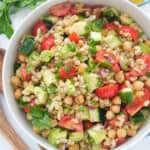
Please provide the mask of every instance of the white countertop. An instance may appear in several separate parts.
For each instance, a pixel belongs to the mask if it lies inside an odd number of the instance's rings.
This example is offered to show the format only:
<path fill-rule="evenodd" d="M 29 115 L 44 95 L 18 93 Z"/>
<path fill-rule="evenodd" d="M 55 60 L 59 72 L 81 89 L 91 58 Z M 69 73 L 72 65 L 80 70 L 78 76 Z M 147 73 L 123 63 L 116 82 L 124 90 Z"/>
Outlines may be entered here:
<path fill-rule="evenodd" d="M 30 150 L 39 150 L 39 148 L 37 144 L 35 143 L 25 135 L 22 132 L 17 126 L 16 128 L 16 125 L 11 118 L 8 117 L 9 120 L 12 125 L 16 131 L 28 145 Z M 29 9 L 24 9 L 20 11 L 16 14 L 11 16 L 13 25 L 14 30 L 15 29 L 17 29 L 20 23 L 24 18 L 31 10 Z M 146 150 L 150 149 L 150 136 L 145 137 L 144 139 L 131 149 L 132 150 Z M 0 135 L 0 150 L 13 150 L 13 149 L 10 145 L 2 135 Z M 5 35 L 0 35 L 0 48 L 5 48 L 6 50 L 9 44 L 9 40 L 6 37 Z M 142 7 L 141 6 L 142 12 L 143 10 L 145 14 L 146 13 L 150 18 L 150 3 L 146 5 Z M 0 96 L 0 101 L 3 107 L 4 109 L 5 107 L 5 102 L 3 96 Z"/>

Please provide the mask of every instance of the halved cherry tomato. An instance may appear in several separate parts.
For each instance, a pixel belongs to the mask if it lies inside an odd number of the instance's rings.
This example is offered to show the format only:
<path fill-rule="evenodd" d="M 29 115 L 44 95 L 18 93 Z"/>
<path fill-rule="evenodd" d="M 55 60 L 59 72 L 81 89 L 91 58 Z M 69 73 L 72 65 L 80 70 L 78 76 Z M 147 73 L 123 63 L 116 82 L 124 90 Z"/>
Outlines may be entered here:
<path fill-rule="evenodd" d="M 66 79 L 70 78 L 74 76 L 76 76 L 77 72 L 76 73 L 76 68 L 74 67 L 72 63 L 70 63 L 66 64 L 63 68 L 62 66 L 59 70 L 59 77 L 62 79 Z"/>
<path fill-rule="evenodd" d="M 95 90 L 95 93 L 98 97 L 103 98 L 111 98 L 117 95 L 119 90 L 119 85 L 117 84 L 111 84 L 109 85 L 105 85 L 107 86 L 100 87 Z"/>
<path fill-rule="evenodd" d="M 33 27 L 32 31 L 32 35 L 36 36 L 39 29 L 44 33 L 46 33 L 47 32 L 47 28 L 45 23 L 42 21 L 38 21 Z"/>
<path fill-rule="evenodd" d="M 118 146 L 124 143 L 126 140 L 125 138 L 117 138 L 116 141 L 117 146 Z"/>
<path fill-rule="evenodd" d="M 59 122 L 59 126 L 70 130 L 79 131 L 83 131 L 83 127 L 82 123 L 76 120 L 75 119 L 72 115 L 64 115 L 66 116 L 62 116 Z"/>
<path fill-rule="evenodd" d="M 77 34 L 78 33 L 74 32 L 69 36 L 70 41 L 73 41 L 77 43 L 79 42 L 80 38 Z"/>
<path fill-rule="evenodd" d="M 150 87 L 145 86 L 144 89 L 144 94 L 145 100 L 149 100 L 150 102 Z"/>
<path fill-rule="evenodd" d="M 24 112 L 27 112 L 25 113 L 30 112 L 30 106 L 33 106 L 31 107 L 35 106 L 35 100 L 34 99 L 30 101 L 30 103 L 23 108 Z"/>
<path fill-rule="evenodd" d="M 150 71 L 150 60 L 149 62 L 150 58 L 150 54 L 144 54 L 138 58 L 143 60 L 144 60 L 144 61 L 146 65 L 145 69 L 140 72 L 140 73 L 133 69 L 133 70 L 125 74 L 125 76 L 126 80 L 130 80 L 131 77 L 137 77 L 145 75 L 146 72 Z"/>
<path fill-rule="evenodd" d="M 118 26 L 116 24 L 112 23 L 107 23 L 105 24 L 104 24 L 103 28 L 110 30 L 117 30 L 118 28 Z"/>
<path fill-rule="evenodd" d="M 144 99 L 146 98 L 136 97 L 132 103 L 126 106 L 126 110 L 129 115 L 133 116 L 140 110 L 144 107 L 144 104 L 146 100 Z"/>
<path fill-rule="evenodd" d="M 53 47 L 55 43 L 54 44 L 55 40 L 54 36 L 50 35 L 50 36 L 44 38 L 41 44 L 41 50 L 44 50 L 42 51 L 47 50 L 48 50 L 52 48 Z"/>
<path fill-rule="evenodd" d="M 26 81 L 30 81 L 32 76 L 32 73 L 31 72 L 27 72 L 27 70 L 26 65 L 22 65 L 21 68 L 21 74 L 22 80 Z"/>
<path fill-rule="evenodd" d="M 104 141 L 100 144 L 100 149 L 103 148 L 105 150 L 110 150 L 111 148 L 111 146 L 110 145 L 106 145 Z"/>
<path fill-rule="evenodd" d="M 96 62 L 107 61 L 112 65 L 112 69 L 114 72 L 118 72 L 119 71 L 119 67 L 118 62 L 116 58 L 113 54 L 109 52 L 100 51 L 96 53 L 96 61 L 95 59 Z"/>
<path fill-rule="evenodd" d="M 120 121 L 116 118 L 110 120 L 106 123 L 113 128 L 114 128 L 118 127 L 118 122 Z"/>
<path fill-rule="evenodd" d="M 87 120 L 87 121 L 84 122 L 84 125 L 85 129 L 89 129 L 89 128 L 93 127 L 94 123 L 91 122 Z"/>
<path fill-rule="evenodd" d="M 66 2 L 64 3 L 58 4 L 50 8 L 50 13 L 55 16 L 62 17 L 66 16 L 70 11 L 72 7 L 72 4 L 70 2 Z"/>
<path fill-rule="evenodd" d="M 132 38 L 135 42 L 138 42 L 139 38 L 138 31 L 132 27 L 128 26 L 122 26 L 122 28 L 121 26 L 119 30 L 123 32 L 129 33 Z"/>

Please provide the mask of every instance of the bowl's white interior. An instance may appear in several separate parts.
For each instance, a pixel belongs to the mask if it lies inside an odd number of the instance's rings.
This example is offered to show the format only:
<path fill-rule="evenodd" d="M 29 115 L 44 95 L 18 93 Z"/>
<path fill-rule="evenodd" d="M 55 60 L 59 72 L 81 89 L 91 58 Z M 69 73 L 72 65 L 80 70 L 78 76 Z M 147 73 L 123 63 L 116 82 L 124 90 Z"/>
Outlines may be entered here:
<path fill-rule="evenodd" d="M 11 116 L 18 124 L 19 127 L 27 134 L 39 144 L 48 149 L 53 149 L 51 145 L 45 140 L 41 137 L 37 135 L 35 135 L 32 131 L 31 125 L 26 120 L 23 113 L 22 112 L 18 107 L 17 103 L 14 99 L 11 85 L 10 84 L 10 76 L 12 75 L 13 71 L 13 66 L 15 59 L 17 50 L 17 46 L 20 39 L 23 34 L 27 32 L 38 19 L 42 14 L 46 13 L 51 6 L 57 3 L 60 3 L 66 0 L 59 0 L 59 2 L 55 0 L 50 0 L 48 1 L 37 8 L 26 18 L 20 26 L 19 28 L 14 34 L 11 40 L 8 50 L 7 50 L 4 62 L 3 73 L 3 82 L 4 92 L 6 100 L 6 104 L 9 112 Z M 150 20 L 135 6 L 126 0 L 93 0 L 89 1 L 85 0 L 76 0 L 78 1 L 91 4 L 101 4 L 113 6 L 119 10 L 127 13 L 134 18 L 147 34 L 150 39 Z M 124 144 L 116 149 L 117 150 L 122 150 L 126 149 L 130 147 L 138 141 L 149 131 L 150 131 L 149 126 L 150 128 L 150 120 L 148 120 L 143 127 L 138 133 L 136 136 L 129 140 Z"/>

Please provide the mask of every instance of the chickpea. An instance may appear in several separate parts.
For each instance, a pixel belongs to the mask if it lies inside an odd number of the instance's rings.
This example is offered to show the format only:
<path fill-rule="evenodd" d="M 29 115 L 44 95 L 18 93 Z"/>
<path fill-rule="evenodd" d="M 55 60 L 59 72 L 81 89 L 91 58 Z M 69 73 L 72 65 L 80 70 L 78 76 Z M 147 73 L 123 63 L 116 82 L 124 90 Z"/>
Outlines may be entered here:
<path fill-rule="evenodd" d="M 125 41 L 123 44 L 122 48 L 127 51 L 131 51 L 132 50 L 132 46 L 133 46 L 132 42 L 128 41 Z"/>
<path fill-rule="evenodd" d="M 112 103 L 116 105 L 120 105 L 121 103 L 121 98 L 118 96 L 117 96 L 113 98 Z"/>
<path fill-rule="evenodd" d="M 16 76 L 12 76 L 11 79 L 11 83 L 12 83 L 14 87 L 20 87 L 21 83 L 20 79 Z"/>
<path fill-rule="evenodd" d="M 96 51 L 102 51 L 102 46 L 98 45 L 96 47 Z"/>
<path fill-rule="evenodd" d="M 110 120 L 114 118 L 114 113 L 110 110 L 106 112 L 106 117 L 109 121 Z"/>
<path fill-rule="evenodd" d="M 146 86 L 150 87 L 150 78 L 148 78 L 145 82 Z"/>
<path fill-rule="evenodd" d="M 112 112 L 117 113 L 121 112 L 120 111 L 120 106 L 118 105 L 115 105 L 111 106 L 111 108 Z"/>
<path fill-rule="evenodd" d="M 16 89 L 14 93 L 15 99 L 19 100 L 17 99 L 21 98 L 22 94 L 22 90 L 19 88 L 17 89 Z"/>
<path fill-rule="evenodd" d="M 40 132 L 40 130 L 38 128 L 34 127 L 33 126 L 33 131 L 35 134 L 39 134 Z"/>
<path fill-rule="evenodd" d="M 108 137 L 113 138 L 115 138 L 116 134 L 115 130 L 112 129 L 108 131 Z"/>
<path fill-rule="evenodd" d="M 115 76 L 116 81 L 119 83 L 125 82 L 124 81 L 125 79 L 123 71 L 119 71 Z"/>
<path fill-rule="evenodd" d="M 136 135 L 136 130 L 134 129 L 129 129 L 128 132 L 128 136 L 134 137 L 132 136 Z"/>
<path fill-rule="evenodd" d="M 19 53 L 18 56 L 19 61 L 21 62 L 25 62 L 26 60 L 26 56 L 21 53 Z"/>
<path fill-rule="evenodd" d="M 18 70 L 17 68 L 16 75 L 17 77 L 21 78 L 21 72 L 20 67 Z"/>
<path fill-rule="evenodd" d="M 64 100 L 64 103 L 68 105 L 72 105 L 73 101 L 72 97 L 67 96 Z"/>
<path fill-rule="evenodd" d="M 145 41 L 145 45 L 146 43 L 150 48 L 150 40 L 146 40 L 148 41 Z"/>
<path fill-rule="evenodd" d="M 42 136 L 46 138 L 47 138 L 50 131 L 49 129 L 46 129 L 42 131 Z"/>
<path fill-rule="evenodd" d="M 144 92 L 142 91 L 136 91 L 135 96 L 138 97 L 143 97 L 144 96 Z"/>
<path fill-rule="evenodd" d="M 74 144 L 69 146 L 69 150 L 79 150 L 79 145 L 78 144 Z"/>
<path fill-rule="evenodd" d="M 80 65 L 78 68 L 78 72 L 79 74 L 83 74 L 85 71 L 85 67 L 84 69 L 83 65 Z"/>
<path fill-rule="evenodd" d="M 145 84 L 141 81 L 138 81 L 138 80 L 134 82 L 133 85 L 133 89 L 139 91 L 137 90 L 142 90 L 142 89 L 144 85 Z"/>
<path fill-rule="evenodd" d="M 83 104 L 84 102 L 84 96 L 83 95 L 79 95 L 75 98 L 75 102 L 78 104 Z"/>
<path fill-rule="evenodd" d="M 125 129 L 123 128 L 121 128 L 117 130 L 117 136 L 120 138 L 125 138 L 127 135 L 127 133 Z"/>

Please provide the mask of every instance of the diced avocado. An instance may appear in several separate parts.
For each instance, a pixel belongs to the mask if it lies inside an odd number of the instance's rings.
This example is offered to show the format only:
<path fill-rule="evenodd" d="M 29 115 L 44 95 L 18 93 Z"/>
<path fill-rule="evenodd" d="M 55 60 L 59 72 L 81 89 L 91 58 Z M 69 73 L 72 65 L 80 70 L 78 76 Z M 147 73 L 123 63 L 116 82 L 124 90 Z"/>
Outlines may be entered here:
<path fill-rule="evenodd" d="M 89 120 L 90 119 L 89 110 L 86 106 L 79 106 L 78 111 L 77 109 L 76 115 L 82 120 Z"/>
<path fill-rule="evenodd" d="M 69 140 L 71 140 L 73 142 L 77 142 L 81 141 L 84 137 L 84 133 L 82 132 L 73 132 L 69 134 Z"/>
<path fill-rule="evenodd" d="M 34 89 L 34 93 L 37 98 L 36 104 L 40 105 L 41 104 L 45 104 L 47 100 L 48 96 L 47 92 L 41 87 L 35 87 Z"/>
<path fill-rule="evenodd" d="M 52 58 L 54 55 L 54 51 L 52 50 L 53 51 L 46 50 L 42 52 L 41 53 L 39 58 L 41 62 L 49 62 Z"/>
<path fill-rule="evenodd" d="M 100 120 L 99 109 L 97 108 L 95 109 L 89 110 L 90 117 L 90 121 L 93 122 L 100 122 Z"/>
<path fill-rule="evenodd" d="M 88 130 L 88 135 L 89 133 L 90 138 L 92 138 L 93 142 L 96 144 L 100 144 L 106 137 L 106 131 L 103 129 L 102 129 L 100 125 L 97 125 L 93 127 Z"/>
<path fill-rule="evenodd" d="M 107 43 L 109 46 L 109 47 L 113 49 L 114 48 L 115 48 L 119 47 L 122 43 L 121 38 L 120 40 L 117 36 L 113 35 L 109 35 L 102 40 Z"/>
<path fill-rule="evenodd" d="M 29 63 L 27 63 L 31 66 L 30 67 L 34 68 L 39 65 L 40 61 L 39 58 L 39 53 L 36 51 L 34 51 L 29 55 L 28 60 Z"/>
<path fill-rule="evenodd" d="M 119 17 L 121 22 L 121 23 L 125 25 L 130 25 L 133 21 L 128 15 L 124 14 L 123 14 Z"/>
<path fill-rule="evenodd" d="M 50 86 L 55 80 L 55 75 L 50 71 L 52 70 L 47 69 L 42 72 L 43 82 L 48 86 Z"/>
<path fill-rule="evenodd" d="M 91 32 L 90 35 L 90 39 L 97 42 L 101 41 L 102 36 L 100 32 Z"/>
<path fill-rule="evenodd" d="M 99 144 L 96 144 L 92 145 L 92 150 L 100 150 L 100 145 Z"/>
<path fill-rule="evenodd" d="M 145 53 L 150 53 L 150 47 L 147 45 L 143 43 L 140 43 L 140 47 L 144 54 Z"/>
<path fill-rule="evenodd" d="M 90 92 L 91 92 L 97 88 L 99 83 L 98 75 L 93 73 L 85 73 L 84 75 L 84 79 L 87 87 Z"/>
<path fill-rule="evenodd" d="M 103 14 L 105 16 L 103 17 L 107 17 L 105 18 L 110 22 L 114 21 L 118 19 L 119 13 L 115 8 L 109 8 L 105 10 Z"/>
<path fill-rule="evenodd" d="M 121 99 L 123 103 L 127 104 L 132 102 L 134 98 L 134 94 L 132 89 L 128 88 L 123 88 L 125 89 L 122 89 L 119 93 Z"/>
<path fill-rule="evenodd" d="M 78 35 L 84 35 L 86 32 L 85 28 L 87 24 L 88 23 L 84 21 L 81 21 L 74 23 L 70 29 L 70 33 L 76 32 Z"/>
<path fill-rule="evenodd" d="M 62 139 L 66 139 L 67 137 L 67 131 L 63 129 L 56 127 L 58 128 L 55 128 L 51 129 L 49 135 L 48 136 L 48 140 L 52 145 L 56 145 L 59 144 Z"/>

